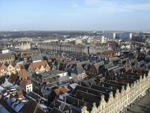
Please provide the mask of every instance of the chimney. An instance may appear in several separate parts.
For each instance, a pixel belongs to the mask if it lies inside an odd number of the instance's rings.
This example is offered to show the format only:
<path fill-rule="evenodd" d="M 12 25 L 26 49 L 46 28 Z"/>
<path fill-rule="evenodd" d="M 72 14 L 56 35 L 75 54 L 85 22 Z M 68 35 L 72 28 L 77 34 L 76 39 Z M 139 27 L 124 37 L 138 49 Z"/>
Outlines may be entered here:
<path fill-rule="evenodd" d="M 88 56 L 90 53 L 90 47 L 89 46 L 87 47 L 88 51 Z"/>

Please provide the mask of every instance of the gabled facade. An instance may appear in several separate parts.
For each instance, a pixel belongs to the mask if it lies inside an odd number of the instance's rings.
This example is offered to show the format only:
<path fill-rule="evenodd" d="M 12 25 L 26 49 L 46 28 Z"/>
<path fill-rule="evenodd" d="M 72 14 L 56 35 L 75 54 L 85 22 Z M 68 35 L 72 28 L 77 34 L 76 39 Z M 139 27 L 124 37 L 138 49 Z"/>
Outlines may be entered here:
<path fill-rule="evenodd" d="M 15 62 L 15 56 L 12 54 L 8 53 L 6 54 L 0 54 L 0 63 L 3 64 L 8 63 L 8 64 L 13 62 L 14 60 Z"/>
<path fill-rule="evenodd" d="M 45 72 L 50 70 L 50 66 L 49 66 L 47 61 L 43 60 L 45 61 L 41 61 L 33 62 L 31 63 L 28 69 L 29 72 L 36 73 L 40 73 Z"/>
<path fill-rule="evenodd" d="M 112 92 L 109 93 L 109 97 L 108 101 L 105 100 L 105 96 L 103 94 L 101 97 L 101 101 L 99 102 L 99 106 L 95 106 L 97 105 L 94 103 L 93 104 L 92 110 L 90 111 L 88 111 L 88 109 L 85 105 L 82 109 L 82 113 L 118 113 L 122 111 L 125 111 L 127 106 L 128 106 L 132 103 L 138 98 L 145 95 L 147 90 L 150 88 L 150 73 L 149 71 L 148 75 L 144 75 L 143 77 L 141 76 L 139 80 L 135 81 L 134 82 L 131 86 L 128 83 L 126 87 L 126 88 L 122 86 L 121 90 L 119 90 L 121 91 L 117 90 L 114 96 Z"/>
<path fill-rule="evenodd" d="M 16 68 L 11 64 L 9 64 L 7 68 L 7 74 L 10 75 L 12 74 L 16 74 Z"/>

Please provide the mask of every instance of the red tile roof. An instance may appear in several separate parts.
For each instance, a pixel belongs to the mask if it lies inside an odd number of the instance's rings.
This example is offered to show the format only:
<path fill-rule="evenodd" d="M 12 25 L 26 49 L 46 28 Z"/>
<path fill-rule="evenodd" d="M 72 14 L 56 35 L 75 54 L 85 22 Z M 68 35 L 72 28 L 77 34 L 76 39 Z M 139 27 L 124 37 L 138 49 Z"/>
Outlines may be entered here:
<path fill-rule="evenodd" d="M 13 74 L 9 76 L 8 81 L 12 83 L 16 82 L 18 76 L 15 74 Z"/>
<path fill-rule="evenodd" d="M 29 76 L 26 70 L 25 69 L 21 69 L 18 74 L 19 78 L 26 79 L 27 79 L 28 75 Z"/>
<path fill-rule="evenodd" d="M 57 95 L 66 93 L 67 91 L 67 89 L 65 88 L 61 88 L 54 90 L 54 91 Z"/>
<path fill-rule="evenodd" d="M 112 50 L 106 50 L 108 51 L 104 51 L 103 50 L 102 55 L 107 56 L 116 56 L 116 52 Z"/>
<path fill-rule="evenodd" d="M 24 95 L 22 91 L 20 90 L 19 89 L 16 93 L 17 97 L 19 98 L 23 98 Z"/>
<path fill-rule="evenodd" d="M 5 65 L 1 65 L 0 68 L 0 70 L 4 70 L 3 69 L 5 70 L 7 67 Z"/>
<path fill-rule="evenodd" d="M 31 80 L 23 80 L 19 83 L 21 84 L 19 85 L 25 88 L 27 86 L 25 85 L 31 84 Z"/>
<path fill-rule="evenodd" d="M 36 68 L 40 68 L 41 66 L 45 67 L 49 64 L 48 63 L 45 59 L 44 61 L 32 62 L 31 65 L 34 69 L 35 71 Z"/>

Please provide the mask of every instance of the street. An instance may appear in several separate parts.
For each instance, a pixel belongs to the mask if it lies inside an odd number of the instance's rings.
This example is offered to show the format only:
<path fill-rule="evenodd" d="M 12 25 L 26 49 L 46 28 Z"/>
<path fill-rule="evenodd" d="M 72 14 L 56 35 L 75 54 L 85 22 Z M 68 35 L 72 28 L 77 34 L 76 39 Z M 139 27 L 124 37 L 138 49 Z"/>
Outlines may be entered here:
<path fill-rule="evenodd" d="M 146 94 L 147 95 L 143 97 L 135 102 L 130 106 L 132 107 L 127 109 L 129 110 L 125 113 L 150 113 L 150 91 Z"/>

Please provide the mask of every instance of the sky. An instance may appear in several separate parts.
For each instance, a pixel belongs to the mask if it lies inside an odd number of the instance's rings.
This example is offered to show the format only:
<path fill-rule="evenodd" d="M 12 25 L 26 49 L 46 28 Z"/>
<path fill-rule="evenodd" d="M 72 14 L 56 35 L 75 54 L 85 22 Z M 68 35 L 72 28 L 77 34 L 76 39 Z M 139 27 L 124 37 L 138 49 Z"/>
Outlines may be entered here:
<path fill-rule="evenodd" d="M 12 31 L 35 30 L 51 30 L 49 31 L 56 30 L 125 30 L 150 31 L 150 0 L 0 0 L 0 31 Z"/>

